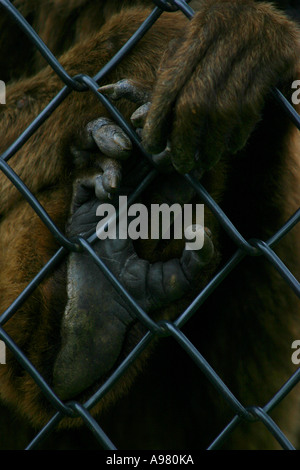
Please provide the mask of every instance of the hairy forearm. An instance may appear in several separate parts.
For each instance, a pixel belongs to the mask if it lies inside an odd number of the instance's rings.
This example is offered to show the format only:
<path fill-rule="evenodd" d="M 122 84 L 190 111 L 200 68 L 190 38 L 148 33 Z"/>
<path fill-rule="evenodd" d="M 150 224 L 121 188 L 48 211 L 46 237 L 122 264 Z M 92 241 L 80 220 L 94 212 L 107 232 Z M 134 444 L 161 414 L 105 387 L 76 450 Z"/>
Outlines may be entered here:
<path fill-rule="evenodd" d="M 92 93 L 79 93 L 73 92 L 35 133 L 10 162 L 13 168 L 34 193 L 45 186 L 56 184 L 72 166 L 68 145 L 73 137 L 91 120 L 108 113 Z M 13 83 L 7 89 L 7 105 L 2 108 L 1 121 L 0 151 L 4 151 L 50 102 L 64 85 L 49 66 L 33 77 Z M 123 13 L 120 17 L 116 16 L 96 35 L 72 48 L 59 59 L 61 63 L 72 77 L 81 72 L 91 76 L 99 71 L 132 35 L 147 15 L 148 11 L 133 10 L 127 14 Z M 184 19 L 181 15 L 167 15 L 158 22 L 130 55 L 117 69 L 106 78 L 108 82 L 115 81 L 125 77 L 154 82 L 156 73 L 163 51 L 161 45 L 167 43 L 172 33 L 175 37 L 180 32 Z M 15 202 L 20 197 L 4 175 L 0 175 L 0 183 L 3 190 L 1 204 L 1 212 L 5 214 Z M 133 105 L 123 101 L 120 105 L 121 111 L 128 117 L 133 111 Z M 143 60 L 145 56 L 149 57 L 147 61 Z"/>

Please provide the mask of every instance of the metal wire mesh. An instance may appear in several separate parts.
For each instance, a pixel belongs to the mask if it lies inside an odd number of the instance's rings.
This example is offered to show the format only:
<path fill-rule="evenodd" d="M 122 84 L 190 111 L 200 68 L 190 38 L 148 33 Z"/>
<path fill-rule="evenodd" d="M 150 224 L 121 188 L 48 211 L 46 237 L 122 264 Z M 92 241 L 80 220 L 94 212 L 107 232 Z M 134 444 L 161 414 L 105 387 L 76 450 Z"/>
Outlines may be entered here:
<path fill-rule="evenodd" d="M 27 449 L 34 449 L 54 430 L 65 416 L 75 418 L 81 417 L 83 422 L 93 433 L 104 449 L 117 449 L 89 412 L 106 394 L 126 371 L 130 365 L 145 349 L 155 335 L 170 336 L 184 349 L 225 400 L 234 413 L 234 418 L 210 445 L 209 449 L 220 448 L 232 432 L 242 421 L 261 421 L 284 449 L 295 449 L 291 443 L 272 419 L 269 414 L 295 386 L 300 378 L 300 369 L 296 371 L 263 408 L 257 406 L 246 408 L 233 394 L 211 366 L 181 330 L 184 325 L 235 267 L 247 256 L 263 256 L 272 264 L 293 291 L 300 297 L 300 284 L 289 270 L 273 251 L 273 247 L 300 221 L 300 209 L 268 240 L 246 240 L 228 218 L 199 181 L 187 173 L 184 177 L 192 186 L 203 202 L 208 206 L 237 247 L 235 254 L 200 293 L 187 309 L 174 321 L 165 321 L 155 322 L 135 302 L 94 251 L 93 246 L 94 236 L 86 240 L 80 237 L 75 242 L 67 239 L 54 223 L 35 197 L 8 164 L 9 159 L 21 148 L 51 114 L 64 100 L 71 93 L 91 91 L 107 109 L 113 118 L 126 132 L 144 157 L 148 156 L 141 144 L 139 138 L 109 99 L 98 92 L 98 82 L 104 77 L 130 52 L 156 21 L 164 11 L 175 11 L 179 10 L 191 20 L 194 13 L 191 7 L 183 0 L 154 0 L 156 5 L 151 13 L 131 38 L 94 78 L 83 74 L 71 77 L 15 7 L 7 0 L 0 0 L 0 4 L 14 19 L 60 78 L 64 86 L 56 96 L 9 148 L 0 156 L 0 169 L 22 194 L 61 246 L 23 291 L 0 317 L 0 339 L 4 341 L 19 362 L 35 381 L 56 411 L 53 417 L 28 445 Z M 100 388 L 83 404 L 76 402 L 62 402 L 22 351 L 6 332 L 4 327 L 35 289 L 70 251 L 77 251 L 84 250 L 91 256 L 99 268 L 126 300 L 137 317 L 146 327 L 148 332 Z M 275 98 L 296 126 L 300 129 L 300 117 L 277 88 L 272 91 Z M 133 203 L 157 175 L 155 166 L 130 197 L 129 203 Z"/>

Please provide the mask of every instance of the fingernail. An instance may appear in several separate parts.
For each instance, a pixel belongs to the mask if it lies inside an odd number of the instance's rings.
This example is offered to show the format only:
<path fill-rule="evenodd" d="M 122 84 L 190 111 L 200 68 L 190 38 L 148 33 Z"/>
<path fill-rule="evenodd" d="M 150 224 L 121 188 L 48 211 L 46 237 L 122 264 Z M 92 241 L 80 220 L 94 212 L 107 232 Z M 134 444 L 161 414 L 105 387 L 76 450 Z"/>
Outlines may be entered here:
<path fill-rule="evenodd" d="M 119 187 L 121 180 L 121 175 L 120 175 L 116 173 L 104 173 L 102 181 L 104 187 L 107 192 L 115 192 Z"/>
<path fill-rule="evenodd" d="M 120 177 L 117 175 L 112 175 L 108 178 L 109 180 L 109 184 L 111 189 L 117 189 L 119 185 L 120 181 Z"/>
<path fill-rule="evenodd" d="M 149 102 L 141 106 L 132 114 L 131 119 L 132 124 L 136 127 L 143 127 L 145 123 L 150 107 L 151 103 Z"/>
<path fill-rule="evenodd" d="M 131 142 L 128 137 L 121 133 L 117 132 L 116 132 L 113 137 L 114 142 L 123 150 L 131 150 L 132 147 Z"/>
<path fill-rule="evenodd" d="M 113 94 L 115 90 L 115 86 L 113 85 L 105 85 L 99 88 L 98 89 L 99 92 L 104 94 L 107 95 L 111 95 Z"/>
<path fill-rule="evenodd" d="M 207 235 L 211 238 L 212 238 L 212 234 L 211 230 L 207 227 L 204 227 L 204 229 Z"/>

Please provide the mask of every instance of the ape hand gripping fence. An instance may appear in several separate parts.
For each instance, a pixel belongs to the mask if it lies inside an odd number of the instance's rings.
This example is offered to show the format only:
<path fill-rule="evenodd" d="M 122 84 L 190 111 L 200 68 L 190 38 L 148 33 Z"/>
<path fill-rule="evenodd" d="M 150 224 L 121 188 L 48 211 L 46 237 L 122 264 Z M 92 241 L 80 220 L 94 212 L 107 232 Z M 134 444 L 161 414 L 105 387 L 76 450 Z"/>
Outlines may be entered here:
<path fill-rule="evenodd" d="M 83 74 L 71 77 L 15 7 L 7 0 L 0 0 L 0 4 L 13 18 L 30 39 L 62 81 L 64 85 L 57 95 L 8 149 L 0 156 L 0 170 L 6 175 L 32 207 L 59 243 L 61 247 L 0 317 L 0 339 L 4 341 L 19 362 L 35 381 L 56 411 L 52 418 L 30 443 L 26 449 L 34 449 L 53 431 L 64 417 L 81 417 L 86 426 L 91 430 L 104 449 L 117 449 L 89 412 L 114 385 L 130 365 L 144 350 L 155 335 L 172 336 L 187 353 L 214 386 L 234 413 L 234 417 L 210 445 L 209 449 L 220 448 L 232 431 L 243 421 L 261 421 L 284 449 L 295 449 L 291 443 L 269 415 L 272 409 L 293 389 L 300 379 L 299 368 L 269 401 L 264 407 L 255 406 L 250 408 L 243 406 L 197 349 L 181 331 L 183 326 L 234 268 L 247 256 L 265 256 L 295 293 L 300 297 L 300 284 L 272 249 L 300 220 L 300 209 L 267 241 L 255 239 L 246 241 L 198 180 L 187 174 L 183 176 L 192 186 L 201 199 L 210 209 L 237 246 L 236 252 L 223 268 L 219 271 L 182 314 L 174 322 L 166 321 L 154 322 L 136 303 L 93 250 L 96 233 L 87 240 L 80 237 L 74 242 L 67 239 L 56 226 L 38 201 L 7 163 L 70 93 L 91 91 L 109 111 L 112 117 L 124 130 L 146 159 L 150 158 L 142 146 L 139 138 L 108 98 L 98 92 L 99 83 L 131 50 L 165 11 L 171 12 L 179 10 L 190 19 L 195 15 L 192 9 L 184 0 L 154 0 L 155 5 L 151 13 L 130 39 L 108 63 L 93 78 Z M 51 271 L 69 252 L 83 250 L 89 253 L 99 268 L 128 303 L 138 319 L 147 327 L 148 331 L 142 339 L 100 388 L 83 404 L 74 401 L 65 403 L 59 399 L 41 375 L 3 328 L 5 324 Z M 300 130 L 300 117 L 278 89 L 272 89 L 274 97 L 296 126 Z M 131 195 L 128 202 L 132 204 L 154 179 L 158 171 L 152 161 L 153 168 Z"/>

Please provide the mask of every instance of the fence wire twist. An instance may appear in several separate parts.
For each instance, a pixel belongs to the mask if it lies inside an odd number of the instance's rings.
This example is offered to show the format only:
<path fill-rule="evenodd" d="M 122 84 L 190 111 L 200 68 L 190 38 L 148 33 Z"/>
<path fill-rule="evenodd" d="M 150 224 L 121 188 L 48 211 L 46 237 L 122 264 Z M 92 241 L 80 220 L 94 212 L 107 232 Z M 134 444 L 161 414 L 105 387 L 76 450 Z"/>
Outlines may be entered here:
<path fill-rule="evenodd" d="M 64 84 L 63 88 L 27 128 L 0 157 L 0 169 L 15 186 L 31 206 L 61 246 L 57 251 L 9 307 L 0 317 L 0 339 L 4 341 L 19 362 L 35 381 L 57 412 L 34 438 L 26 449 L 35 449 L 54 430 L 65 416 L 76 418 L 81 417 L 83 422 L 91 431 L 104 449 L 116 450 L 110 439 L 89 412 L 107 393 L 149 344 L 155 335 L 172 337 L 188 354 L 225 400 L 234 413 L 234 417 L 207 449 L 219 449 L 235 428 L 243 421 L 261 421 L 284 449 L 294 450 L 294 447 L 274 421 L 269 414 L 295 386 L 300 381 L 300 368 L 296 371 L 263 408 L 258 406 L 250 407 L 243 406 L 197 349 L 181 331 L 183 326 L 235 267 L 247 256 L 264 256 L 275 268 L 293 291 L 300 297 L 300 284 L 272 249 L 300 220 L 300 209 L 269 239 L 265 241 L 256 239 L 246 240 L 198 180 L 187 174 L 183 176 L 213 213 L 221 225 L 237 246 L 236 252 L 226 264 L 213 278 L 188 307 L 176 320 L 155 322 L 137 304 L 94 251 L 93 246 L 95 235 L 86 240 L 80 237 L 72 242 L 64 236 L 38 201 L 23 182 L 7 163 L 63 101 L 71 93 L 91 91 L 107 109 L 112 117 L 128 135 L 144 157 L 151 161 L 153 168 L 131 195 L 128 202 L 133 203 L 155 178 L 158 171 L 150 157 L 142 146 L 138 136 L 110 100 L 98 91 L 98 83 L 123 59 L 148 31 L 164 11 L 180 11 L 190 20 L 195 13 L 185 0 L 153 0 L 155 7 L 147 18 L 129 40 L 107 64 L 93 77 L 83 74 L 71 77 L 16 8 L 7 0 L 0 0 L 0 4 L 9 14 L 29 38 Z M 142 339 L 99 389 L 83 404 L 73 401 L 65 403 L 61 401 L 23 352 L 7 333 L 3 327 L 43 280 L 69 252 L 83 250 L 90 255 L 103 273 L 126 300 L 138 319 L 147 327 L 148 331 Z M 273 96 L 300 131 L 300 117 L 279 90 L 274 88 L 272 92 Z"/>

